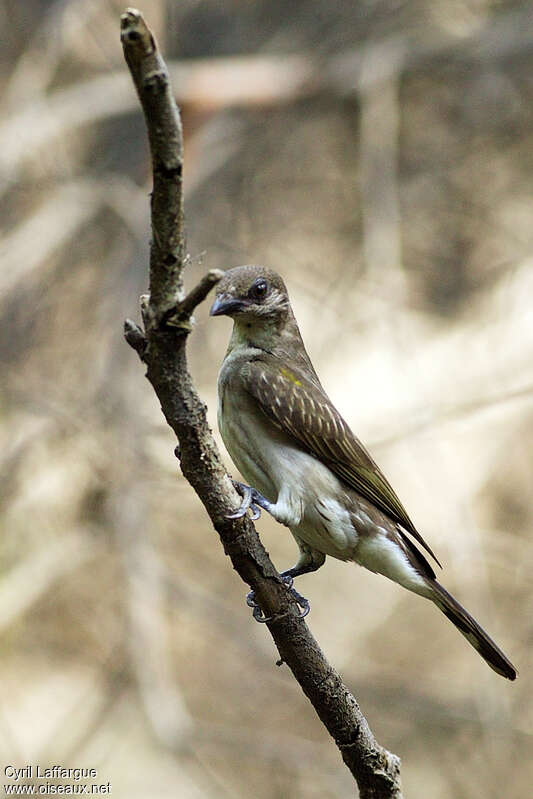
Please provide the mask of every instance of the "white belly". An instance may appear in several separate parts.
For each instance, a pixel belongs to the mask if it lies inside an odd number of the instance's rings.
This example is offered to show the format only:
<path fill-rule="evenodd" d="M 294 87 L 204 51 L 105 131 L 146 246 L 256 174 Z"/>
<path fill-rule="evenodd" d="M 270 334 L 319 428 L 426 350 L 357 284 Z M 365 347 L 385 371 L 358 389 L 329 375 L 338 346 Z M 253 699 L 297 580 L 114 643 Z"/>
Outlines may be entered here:
<path fill-rule="evenodd" d="M 280 522 L 288 526 L 295 535 L 313 548 L 328 555 L 345 560 L 352 559 L 358 538 L 349 514 L 337 498 L 343 494 L 343 486 L 329 468 L 312 456 L 294 445 L 288 437 L 266 418 L 260 409 L 254 409 L 249 399 L 226 390 L 223 405 L 219 403 L 218 424 L 224 443 L 232 459 L 246 482 L 255 488 L 274 504 L 272 515 Z"/>

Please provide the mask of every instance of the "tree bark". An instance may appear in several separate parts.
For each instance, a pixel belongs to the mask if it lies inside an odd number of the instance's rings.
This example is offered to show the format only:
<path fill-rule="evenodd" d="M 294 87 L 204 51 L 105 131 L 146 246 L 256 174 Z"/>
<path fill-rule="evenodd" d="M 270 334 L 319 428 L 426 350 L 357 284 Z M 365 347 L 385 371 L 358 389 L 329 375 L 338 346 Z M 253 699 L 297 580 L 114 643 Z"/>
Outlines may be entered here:
<path fill-rule="evenodd" d="M 186 296 L 183 287 L 183 272 L 187 262 L 183 217 L 182 169 L 183 151 L 180 115 L 172 94 L 167 68 L 158 50 L 155 39 L 139 11 L 128 9 L 121 17 L 121 36 L 125 57 L 144 112 L 150 146 L 153 174 L 153 190 L 151 203 L 152 235 L 150 263 L 149 294 L 140 298 L 144 330 L 128 319 L 125 324 L 125 338 L 147 366 L 147 376 L 155 391 L 166 419 L 178 438 L 176 450 L 183 473 L 202 501 L 234 568 L 255 593 L 257 601 L 268 619 L 266 623 L 283 661 L 287 664 L 341 752 L 342 758 L 357 782 L 362 799 L 401 799 L 399 759 L 377 743 L 354 697 L 328 662 L 301 616 L 299 607 L 286 589 L 268 556 L 249 517 L 231 521 L 227 517 L 241 502 L 223 465 L 206 419 L 206 408 L 197 393 L 187 366 L 186 339 L 192 328 L 191 314 L 223 274 L 214 269 Z"/>

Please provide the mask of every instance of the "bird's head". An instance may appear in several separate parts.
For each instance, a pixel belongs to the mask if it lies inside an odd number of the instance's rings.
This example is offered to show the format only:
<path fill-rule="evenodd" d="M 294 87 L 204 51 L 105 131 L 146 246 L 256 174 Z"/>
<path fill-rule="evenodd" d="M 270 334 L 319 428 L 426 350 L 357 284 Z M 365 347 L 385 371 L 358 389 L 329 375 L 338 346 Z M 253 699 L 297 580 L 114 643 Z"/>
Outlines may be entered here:
<path fill-rule="evenodd" d="M 227 355 L 235 350 L 252 347 L 264 350 L 290 363 L 291 369 L 299 368 L 320 386 L 319 381 L 306 351 L 291 307 L 287 290 L 282 278 L 275 272 L 264 267 L 250 265 L 233 268 L 227 271 L 217 285 L 215 300 L 209 313 L 213 316 L 227 315 L 234 320 L 233 331 L 228 348 Z"/>
<path fill-rule="evenodd" d="M 227 315 L 238 322 L 253 326 L 263 323 L 282 323 L 287 316 L 290 308 L 287 290 L 283 281 L 279 275 L 273 271 L 261 266 L 241 266 L 226 271 L 223 277 L 217 285 L 215 300 L 210 311 L 211 316 Z"/>

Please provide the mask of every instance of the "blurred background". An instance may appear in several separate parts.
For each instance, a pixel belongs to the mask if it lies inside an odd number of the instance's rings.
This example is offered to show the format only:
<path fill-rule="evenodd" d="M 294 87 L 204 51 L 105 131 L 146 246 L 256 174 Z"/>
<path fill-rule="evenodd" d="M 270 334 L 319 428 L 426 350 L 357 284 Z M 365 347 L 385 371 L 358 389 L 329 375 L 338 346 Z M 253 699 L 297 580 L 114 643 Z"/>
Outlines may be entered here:
<path fill-rule="evenodd" d="M 373 453 L 445 568 L 442 581 L 486 627 L 522 672 L 514 685 L 495 675 L 435 608 L 378 576 L 329 559 L 320 572 L 301 578 L 298 588 L 311 600 L 310 627 L 354 693 L 380 742 L 402 757 L 405 794 L 410 799 L 497 799 L 529 796 L 533 779 L 532 578 L 533 384 L 533 6 L 510 0 L 293 0 L 144 0 L 141 6 L 167 57 L 184 121 L 189 288 L 209 269 L 256 262 L 280 270 L 287 283 L 309 353 L 331 398 Z M 121 338 L 123 317 L 138 317 L 138 297 L 147 287 L 150 172 L 143 120 L 118 42 L 121 1 L 103 0 L 4 0 L 0 7 L 1 38 L 0 173 L 1 444 L 0 749 L 2 763 L 95 767 L 116 798 L 344 799 L 355 794 L 350 774 L 286 667 L 276 668 L 277 653 L 266 630 L 252 621 L 244 592 L 198 500 L 178 471 L 173 438 L 137 357 Z M 189 343 L 190 367 L 216 428 L 216 377 L 230 331 L 229 320 L 209 319 L 205 302 Z M 280 570 L 294 563 L 297 549 L 288 531 L 262 516 L 259 532 Z"/>

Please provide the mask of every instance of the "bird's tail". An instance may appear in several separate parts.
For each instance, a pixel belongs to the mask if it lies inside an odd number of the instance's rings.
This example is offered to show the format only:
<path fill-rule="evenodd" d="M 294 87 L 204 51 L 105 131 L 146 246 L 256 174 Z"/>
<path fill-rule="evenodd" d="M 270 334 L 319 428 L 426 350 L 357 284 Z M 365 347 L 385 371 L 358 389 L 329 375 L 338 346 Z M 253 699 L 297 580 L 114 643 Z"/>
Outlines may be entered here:
<path fill-rule="evenodd" d="M 513 681 L 517 675 L 517 670 L 501 650 L 470 614 L 436 581 L 430 580 L 430 584 L 432 589 L 430 597 L 437 606 L 451 621 L 494 671 Z"/>

